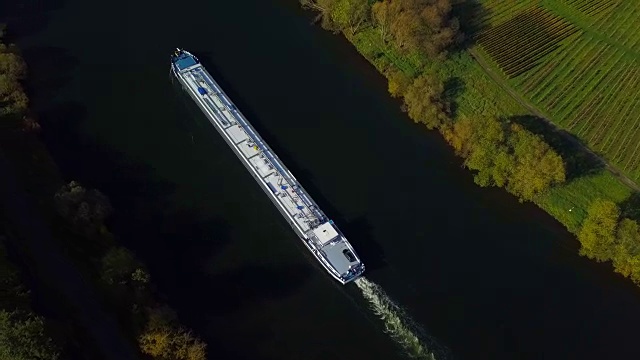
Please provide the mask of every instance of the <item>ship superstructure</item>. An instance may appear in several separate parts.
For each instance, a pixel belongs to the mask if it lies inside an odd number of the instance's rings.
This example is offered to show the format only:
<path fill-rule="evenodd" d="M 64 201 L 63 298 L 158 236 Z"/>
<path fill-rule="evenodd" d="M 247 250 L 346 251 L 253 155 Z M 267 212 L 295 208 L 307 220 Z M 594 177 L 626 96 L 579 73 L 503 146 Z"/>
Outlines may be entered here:
<path fill-rule="evenodd" d="M 177 49 L 171 57 L 172 72 L 186 91 L 193 99 L 251 174 L 313 255 L 334 278 L 343 284 L 350 282 L 361 276 L 365 269 L 364 265 L 349 242 L 333 221 L 326 216 L 277 156 L 258 134 L 196 57 L 186 50 Z"/>

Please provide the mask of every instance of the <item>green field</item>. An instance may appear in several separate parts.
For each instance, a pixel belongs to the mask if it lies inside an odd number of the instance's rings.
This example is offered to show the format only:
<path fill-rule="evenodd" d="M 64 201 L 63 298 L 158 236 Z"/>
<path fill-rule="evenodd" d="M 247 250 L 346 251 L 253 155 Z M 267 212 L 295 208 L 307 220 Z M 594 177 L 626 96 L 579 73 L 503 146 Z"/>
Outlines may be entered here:
<path fill-rule="evenodd" d="M 640 36 L 640 2 L 615 0 L 480 0 L 486 13 L 478 24 L 482 29 L 477 35 L 478 51 L 502 72 L 511 86 L 529 100 L 558 125 L 575 135 L 636 182 L 640 180 Z"/>

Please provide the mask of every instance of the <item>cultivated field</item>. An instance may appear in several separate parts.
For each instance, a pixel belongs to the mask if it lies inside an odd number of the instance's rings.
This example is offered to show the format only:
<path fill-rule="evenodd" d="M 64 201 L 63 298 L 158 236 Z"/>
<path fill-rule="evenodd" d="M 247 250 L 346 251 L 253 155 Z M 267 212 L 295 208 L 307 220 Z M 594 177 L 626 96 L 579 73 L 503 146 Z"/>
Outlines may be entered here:
<path fill-rule="evenodd" d="M 634 180 L 640 181 L 640 1 L 604 0 L 480 0 L 486 12 L 483 22 L 483 29 L 477 36 L 479 51 L 499 69 L 512 86 L 549 116 L 556 124 L 574 134 Z"/>

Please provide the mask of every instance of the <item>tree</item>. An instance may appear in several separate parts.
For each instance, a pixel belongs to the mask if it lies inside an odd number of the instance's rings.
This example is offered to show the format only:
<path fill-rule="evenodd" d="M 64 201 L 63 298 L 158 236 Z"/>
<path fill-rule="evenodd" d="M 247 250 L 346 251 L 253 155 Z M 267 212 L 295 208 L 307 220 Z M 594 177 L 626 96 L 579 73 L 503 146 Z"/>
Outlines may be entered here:
<path fill-rule="evenodd" d="M 341 31 L 348 31 L 348 34 L 352 36 L 360 29 L 362 25 L 368 21 L 370 14 L 370 6 L 368 0 L 335 0 L 335 3 L 331 13 L 332 20 Z"/>
<path fill-rule="evenodd" d="M 616 230 L 620 213 L 616 204 L 612 201 L 600 199 L 596 199 L 591 205 L 587 215 L 578 234 L 578 239 L 582 246 L 579 253 L 600 262 L 611 259 L 613 252 L 613 246 L 616 240 Z"/>
<path fill-rule="evenodd" d="M 162 306 L 148 310 L 148 319 L 146 328 L 138 338 L 140 348 L 142 352 L 151 356 L 155 359 L 162 360 L 202 360 L 206 359 L 206 344 L 196 337 L 189 331 L 179 326 L 175 312 L 166 306 Z"/>
<path fill-rule="evenodd" d="M 173 328 L 167 325 L 163 326 L 148 328 L 139 338 L 139 345 L 142 352 L 151 356 L 155 359 L 164 360 L 206 360 L 206 344 L 186 330 L 182 328 Z"/>
<path fill-rule="evenodd" d="M 325 29 L 335 32 L 340 31 L 336 27 L 333 21 L 332 16 L 336 3 L 336 0 L 300 0 L 301 6 L 305 9 L 309 9 L 319 12 L 315 20 L 321 22 L 321 26 Z"/>
<path fill-rule="evenodd" d="M 131 279 L 136 282 L 141 284 L 145 284 L 149 283 L 150 279 L 150 275 L 143 269 L 140 267 L 135 269 L 133 273 L 131 275 Z"/>
<path fill-rule="evenodd" d="M 421 20 L 425 23 L 424 27 L 427 29 L 428 35 L 426 36 L 427 40 L 423 45 L 426 49 L 427 53 L 433 56 L 444 54 L 445 50 L 457 41 L 461 40 L 462 36 L 458 19 L 451 15 L 452 6 L 450 0 L 422 0 L 423 5 L 421 11 Z"/>
<path fill-rule="evenodd" d="M 16 81 L 15 90 L 8 94 L 4 96 L 0 97 L 0 103 L 2 106 L 1 114 L 6 115 L 10 114 L 14 114 L 18 115 L 26 112 L 28 108 L 29 100 L 27 96 L 20 85 Z"/>
<path fill-rule="evenodd" d="M 7 115 L 11 114 L 20 115 L 26 112 L 28 105 L 28 99 L 20 83 L 26 74 L 26 64 L 14 47 L 0 43 L 0 115 Z M 0 28 L 0 38 L 1 39 L 4 28 Z"/>
<path fill-rule="evenodd" d="M 561 157 L 540 137 L 526 130 L 518 125 L 512 125 L 508 143 L 510 148 L 513 153 L 515 165 L 509 179 L 508 191 L 519 197 L 520 200 L 532 200 L 535 196 L 548 189 L 553 185 L 564 182 L 566 177 L 565 165 Z"/>
<path fill-rule="evenodd" d="M 412 84 L 407 89 L 404 95 L 404 103 L 407 109 L 409 117 L 416 122 L 425 124 L 429 130 L 437 127 L 449 120 L 449 104 L 443 99 L 444 85 L 435 75 L 424 73 L 414 80 Z"/>
<path fill-rule="evenodd" d="M 9 262 L 3 243 L 5 239 L 4 236 L 0 235 L 0 308 L 9 308 L 7 307 L 24 309 L 28 308 L 28 293 L 27 291 L 20 282 L 18 272 L 13 264 Z"/>
<path fill-rule="evenodd" d="M 513 161 L 513 155 L 509 153 L 505 147 L 499 145 L 493 150 L 488 152 L 486 148 L 474 151 L 474 155 L 482 151 L 484 154 L 486 163 L 486 167 L 482 169 L 478 169 L 478 172 L 474 178 L 474 181 L 479 185 L 484 187 L 491 186 L 505 187 L 510 181 L 510 177 L 512 172 Z"/>
<path fill-rule="evenodd" d="M 380 33 L 382 39 L 385 43 L 389 41 L 390 35 L 390 29 L 392 24 L 393 18 L 398 9 L 394 8 L 393 5 L 397 5 L 398 3 L 393 4 L 387 1 L 383 1 L 381 2 L 375 2 L 372 6 L 372 17 L 377 26 L 378 30 Z"/>
<path fill-rule="evenodd" d="M 504 187 L 521 200 L 531 200 L 537 195 L 547 190 L 555 184 L 565 181 L 565 167 L 562 158 L 540 137 L 526 130 L 518 125 L 505 126 L 504 122 L 493 117 L 472 119 L 463 117 L 451 125 L 443 126 L 441 130 L 445 138 L 454 148 L 457 154 L 465 158 L 465 167 L 477 171 L 474 178 L 475 182 L 481 186 L 495 186 Z"/>
<path fill-rule="evenodd" d="M 458 136 L 454 138 L 458 140 L 459 153 L 466 157 L 464 165 L 470 169 L 478 171 L 474 177 L 474 181 L 479 185 L 484 187 L 489 186 L 504 186 L 508 181 L 513 163 L 513 157 L 510 153 L 504 141 L 508 135 L 503 128 L 502 124 L 498 119 L 491 117 L 479 118 L 470 122 L 470 124 L 462 124 L 453 128 L 458 132 Z M 466 133 L 459 133 L 463 131 Z"/>
<path fill-rule="evenodd" d="M 388 80 L 388 90 L 392 97 L 400 97 L 404 96 L 407 90 L 412 83 L 412 79 L 399 70 L 394 67 L 390 67 L 384 72 Z"/>
<path fill-rule="evenodd" d="M 383 41 L 393 40 L 394 45 L 402 50 L 418 50 L 421 41 L 420 34 L 420 26 L 419 15 L 413 0 L 384 0 L 379 2 L 374 3 L 372 7 L 372 16 L 381 34 Z"/>
<path fill-rule="evenodd" d="M 391 23 L 390 30 L 395 44 L 399 49 L 409 51 L 417 51 L 422 50 L 423 44 L 426 40 L 426 32 L 420 18 L 419 10 L 413 6 L 417 5 L 413 1 L 405 0 L 395 0 L 390 3 L 398 3 L 400 6 L 391 6 L 393 19 Z"/>
<path fill-rule="evenodd" d="M 159 329 L 147 330 L 139 337 L 139 343 L 141 351 L 157 359 L 164 359 L 163 355 L 169 355 L 171 350 L 171 340 L 172 334 L 170 329 L 165 329 L 157 328 Z"/>
<path fill-rule="evenodd" d="M 206 345 L 199 339 L 195 337 L 189 332 L 182 329 L 180 329 L 174 334 L 175 338 L 174 342 L 175 346 L 175 356 L 177 359 L 192 360 L 206 360 Z"/>
<path fill-rule="evenodd" d="M 443 54 L 445 49 L 452 44 L 459 36 L 459 21 L 451 15 L 451 5 L 450 0 L 384 0 L 375 3 L 372 7 L 372 17 L 385 42 L 391 40 L 398 49 L 408 51 L 423 51 L 432 56 Z"/>
<path fill-rule="evenodd" d="M 103 226 L 104 220 L 110 215 L 112 208 L 108 199 L 101 193 L 97 190 L 87 190 L 81 186 L 78 182 L 72 181 L 68 184 L 63 186 L 55 195 L 55 203 L 58 213 L 73 224 L 85 229 L 90 228 L 97 228 Z"/>
<path fill-rule="evenodd" d="M 637 222 L 627 218 L 623 218 L 618 225 L 616 233 L 616 243 L 613 250 L 612 262 L 616 271 L 627 277 L 631 277 L 632 280 L 637 283 L 640 281 L 640 230 Z"/>
<path fill-rule="evenodd" d="M 141 264 L 137 261 L 132 253 L 124 247 L 115 247 L 110 249 L 103 257 L 101 260 L 101 275 L 103 280 L 109 284 L 119 284 L 124 285 L 134 281 L 141 283 L 148 283 L 149 279 L 149 276 L 143 268 Z"/>
<path fill-rule="evenodd" d="M 461 116 L 460 119 L 451 125 L 444 124 L 446 125 L 440 128 L 440 130 L 447 142 L 453 147 L 456 154 L 466 159 L 471 151 L 472 147 L 471 140 L 474 135 L 476 130 L 472 120 L 467 117 Z"/>
<path fill-rule="evenodd" d="M 0 74 L 7 77 L 12 81 L 22 80 L 26 75 L 26 64 L 23 59 L 19 54 L 12 52 L 10 48 L 0 51 Z"/>
<path fill-rule="evenodd" d="M 45 333 L 44 328 L 44 322 L 41 318 L 29 313 L 25 314 L 11 313 L 4 310 L 0 310 L 0 359 L 5 360 L 54 360 L 58 359 L 58 353 L 51 340 Z"/>

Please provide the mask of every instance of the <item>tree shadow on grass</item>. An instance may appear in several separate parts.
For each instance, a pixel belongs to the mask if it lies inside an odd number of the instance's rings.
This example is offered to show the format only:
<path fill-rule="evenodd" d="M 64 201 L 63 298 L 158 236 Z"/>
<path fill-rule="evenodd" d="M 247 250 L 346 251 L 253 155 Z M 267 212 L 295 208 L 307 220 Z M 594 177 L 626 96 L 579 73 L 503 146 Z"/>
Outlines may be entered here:
<path fill-rule="evenodd" d="M 478 35 L 487 28 L 485 21 L 489 11 L 477 0 L 468 0 L 466 1 L 460 1 L 453 5 L 452 9 L 452 13 L 458 20 L 460 24 L 460 30 L 464 36 L 454 49 L 454 51 L 459 51 L 466 50 L 474 44 Z"/>
<path fill-rule="evenodd" d="M 620 204 L 620 208 L 622 217 L 624 217 L 640 222 L 640 193 L 635 192 L 631 194 L 632 195 Z"/>
<path fill-rule="evenodd" d="M 451 77 L 444 82 L 444 91 L 443 95 L 445 102 L 449 103 L 450 111 L 450 117 L 454 119 L 457 118 L 458 102 L 458 98 L 464 91 L 466 86 L 464 80 L 459 77 Z"/>
<path fill-rule="evenodd" d="M 511 116 L 509 120 L 522 126 L 529 131 L 540 136 L 563 158 L 566 168 L 566 175 L 567 181 L 581 177 L 597 173 L 603 169 L 605 165 L 597 156 L 587 151 L 586 146 L 582 141 L 566 131 L 555 129 L 552 125 L 548 124 L 545 120 L 533 115 Z"/>

